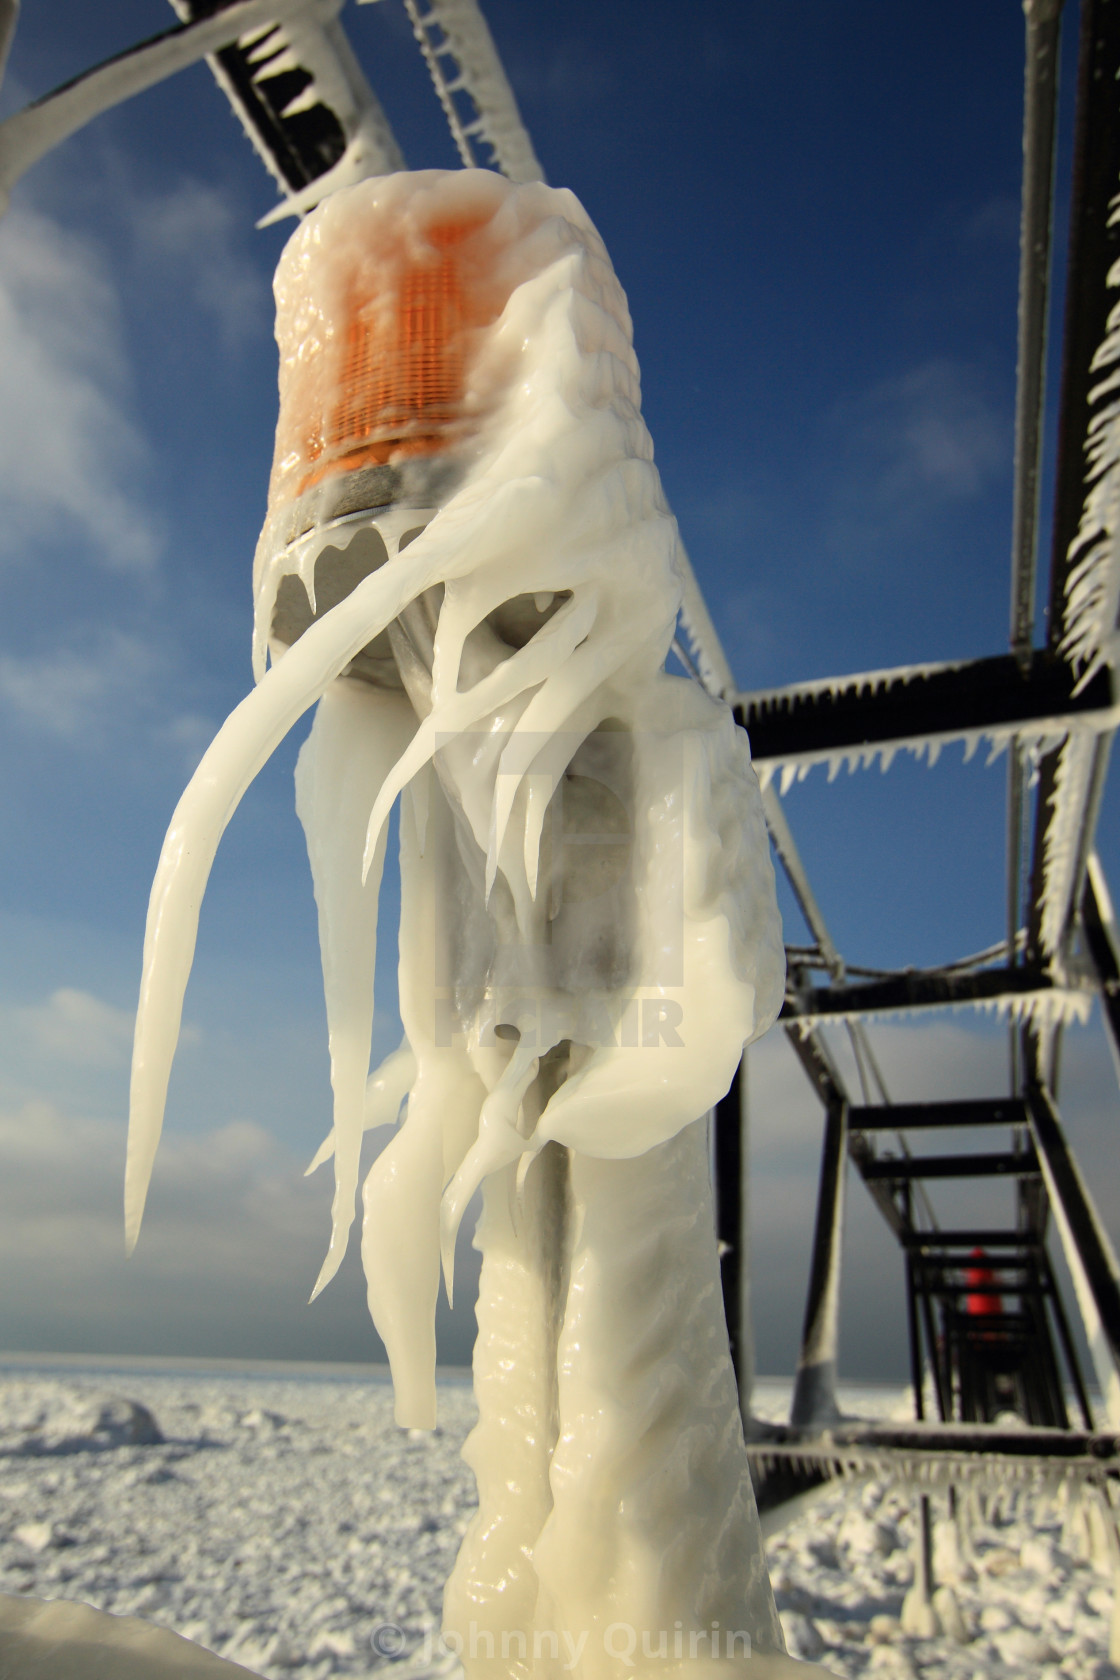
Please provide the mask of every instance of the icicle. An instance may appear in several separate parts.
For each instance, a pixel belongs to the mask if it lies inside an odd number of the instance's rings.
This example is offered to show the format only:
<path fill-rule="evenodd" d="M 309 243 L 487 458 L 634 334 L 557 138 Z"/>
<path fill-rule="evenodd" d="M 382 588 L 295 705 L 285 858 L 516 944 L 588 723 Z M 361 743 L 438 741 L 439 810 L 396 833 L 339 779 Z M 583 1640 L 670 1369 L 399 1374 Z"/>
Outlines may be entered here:
<path fill-rule="evenodd" d="M 456 844 L 451 812 L 438 784 L 431 785 L 425 852 L 420 851 L 414 799 L 402 799 L 400 828 L 401 925 L 407 932 L 400 951 L 399 992 L 402 1021 L 416 1068 L 403 1123 L 371 1167 L 363 1189 L 362 1259 L 370 1314 L 387 1350 L 394 1383 L 397 1422 L 408 1427 L 432 1428 L 435 1421 L 435 1312 L 440 1276 L 440 1205 L 444 1185 L 456 1173 L 477 1132 L 478 1114 L 487 1093 L 462 1044 L 432 1001 L 432 979 L 445 959 L 444 944 L 448 936 L 441 905 Z M 430 770 L 410 786 L 431 778 Z"/>
<path fill-rule="evenodd" d="M 134 1042 L 125 1191 L 126 1245 L 130 1253 L 135 1246 L 162 1124 L 168 1081 L 179 1033 L 183 999 L 193 959 L 201 901 L 220 837 L 252 780 L 290 729 L 355 655 L 409 597 L 407 578 L 385 569 L 360 583 L 354 593 L 309 629 L 230 715 L 201 761 L 175 811 L 163 847 L 151 893 L 145 937 L 144 964 Z"/>
<path fill-rule="evenodd" d="M 406 1037 L 396 1049 L 369 1075 L 365 1094 L 364 1131 L 397 1124 L 402 1105 L 417 1075 L 416 1057 Z M 335 1145 L 333 1126 L 305 1171 L 305 1176 L 309 1176 L 334 1155 Z"/>
<path fill-rule="evenodd" d="M 253 73 L 253 82 L 258 86 L 279 75 L 288 74 L 301 68 L 299 56 L 289 48 L 267 59 Z"/>
<path fill-rule="evenodd" d="M 519 1158 L 526 1146 L 526 1139 L 518 1129 L 517 1120 L 522 1100 L 539 1069 L 539 1056 L 534 1047 L 518 1043 L 502 1076 L 483 1103 L 479 1119 L 477 1140 L 465 1157 L 444 1194 L 441 1211 L 441 1251 L 443 1271 L 449 1302 L 453 1297 L 455 1240 L 466 1206 L 484 1179 Z"/>
<path fill-rule="evenodd" d="M 578 644 L 584 639 L 595 617 L 595 600 L 593 595 L 577 604 L 573 599 L 523 649 L 518 650 L 466 693 L 456 693 L 419 725 L 410 744 L 380 789 L 369 816 L 362 867 L 368 871 L 392 805 L 405 784 L 429 761 L 440 745 L 440 738 L 460 734 L 480 724 L 514 698 L 568 664 Z"/>
<path fill-rule="evenodd" d="M 324 694 L 296 767 L 296 809 L 305 832 L 318 911 L 334 1105 L 335 1190 L 329 1251 L 312 1292 L 313 1300 L 336 1272 L 342 1260 L 354 1211 L 362 1136 L 365 1128 L 373 1017 L 378 899 L 384 844 L 380 847 L 371 872 L 362 877 L 361 820 L 416 729 L 415 714 L 403 696 L 382 693 L 361 682 L 337 682 Z"/>

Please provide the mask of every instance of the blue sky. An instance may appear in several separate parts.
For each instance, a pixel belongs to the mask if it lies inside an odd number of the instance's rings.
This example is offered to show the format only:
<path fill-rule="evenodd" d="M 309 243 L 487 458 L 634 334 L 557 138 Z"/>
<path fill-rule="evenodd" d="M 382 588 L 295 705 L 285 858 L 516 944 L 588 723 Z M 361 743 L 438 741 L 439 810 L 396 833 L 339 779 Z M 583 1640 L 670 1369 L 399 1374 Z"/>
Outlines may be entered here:
<path fill-rule="evenodd" d="M 326 1055 L 312 897 L 291 788 L 294 741 L 261 777 L 225 839 L 206 904 L 164 1145 L 140 1250 L 126 1267 L 118 1228 L 127 1056 L 148 888 L 167 818 L 205 743 L 249 684 L 250 562 L 263 511 L 276 408 L 270 277 L 287 228 L 254 231 L 274 189 L 202 65 L 94 123 L 27 176 L 0 231 L 0 752 L 6 796 L 0 834 L 0 1347 L 353 1359 L 377 1357 L 356 1263 L 308 1310 L 304 1306 L 327 1236 L 328 1185 L 298 1177 L 328 1124 Z M 879 0 L 715 1 L 693 9 L 658 0 L 485 0 L 485 9 L 549 180 L 575 189 L 600 227 L 631 302 L 648 421 L 667 492 L 739 680 L 745 689 L 903 662 L 994 654 L 1007 646 L 1022 58 L 1020 5 L 905 7 Z M 937 963 L 1002 937 L 1003 769 L 947 753 L 932 770 L 906 762 L 827 785 L 823 771 L 791 790 L 786 807 L 835 937 L 852 962 Z M 793 1367 L 811 1228 L 819 1114 L 784 1044 L 776 1037 L 753 1052 L 756 1288 L 760 1368 Z M 26 0 L 2 105 L 6 112 L 171 20 L 162 0 Z M 399 0 L 344 9 L 343 19 L 413 167 L 456 163 Z M 851 1188 L 842 1366 L 854 1377 L 902 1371 L 901 1268 L 859 1185 Z M 989 1024 L 959 1017 L 877 1033 L 897 1096 L 1001 1093 L 1005 1039 Z M 1098 1024 L 1070 1035 L 1066 1114 L 1113 1231 L 1120 1225 L 1115 1084 Z M 1117 797 L 1108 795 L 1100 846 L 1113 882 L 1120 881 Z M 385 960 L 379 1048 L 394 1042 L 392 962 Z M 1068 151 L 1075 38 L 1063 63 L 1063 163 Z M 442 1343 L 447 1357 L 464 1357 L 471 1325 L 466 1307 Z"/>

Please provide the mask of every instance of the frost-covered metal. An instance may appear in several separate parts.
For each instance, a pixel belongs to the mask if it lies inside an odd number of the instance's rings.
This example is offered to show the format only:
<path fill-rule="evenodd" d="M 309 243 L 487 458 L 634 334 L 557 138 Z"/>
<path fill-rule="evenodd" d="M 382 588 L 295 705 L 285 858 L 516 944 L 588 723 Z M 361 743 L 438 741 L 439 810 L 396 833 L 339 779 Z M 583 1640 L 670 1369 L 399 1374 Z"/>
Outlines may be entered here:
<path fill-rule="evenodd" d="M 429 0 L 425 8 L 418 0 L 404 0 L 405 6 L 462 161 L 466 167 L 495 166 L 515 182 L 544 180 L 544 173 L 522 121 L 510 84 L 477 0 Z"/>

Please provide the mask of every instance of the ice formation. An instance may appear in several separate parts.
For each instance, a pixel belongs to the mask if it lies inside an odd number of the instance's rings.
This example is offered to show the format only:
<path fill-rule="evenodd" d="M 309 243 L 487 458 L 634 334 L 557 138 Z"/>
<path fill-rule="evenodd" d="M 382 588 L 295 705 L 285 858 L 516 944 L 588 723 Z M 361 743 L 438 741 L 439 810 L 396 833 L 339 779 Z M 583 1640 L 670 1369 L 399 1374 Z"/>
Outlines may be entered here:
<path fill-rule="evenodd" d="M 1101 665 L 1115 657 L 1120 615 L 1120 562 L 1118 556 L 1120 473 L 1120 403 L 1117 399 L 1120 357 L 1120 306 L 1119 302 L 1109 311 L 1105 335 L 1093 356 L 1090 370 L 1101 378 L 1088 394 L 1091 413 L 1085 447 L 1087 462 L 1085 499 L 1078 531 L 1068 550 L 1069 565 L 1060 649 L 1080 670 L 1085 684 Z M 1120 285 L 1120 272 L 1113 264 L 1106 280 L 1112 289 Z M 1110 226 L 1119 219 L 1115 199 L 1110 206 Z"/>
<path fill-rule="evenodd" d="M 334 194 L 293 235 L 276 274 L 281 406 L 268 515 L 254 565 L 256 686 L 219 731 L 174 814 L 152 891 L 134 1061 L 125 1223 L 134 1243 L 158 1138 L 204 885 L 221 833 L 254 775 L 301 713 L 320 703 L 295 777 L 319 912 L 334 1097 L 334 1128 L 315 1160 L 335 1160 L 331 1243 L 317 1289 L 338 1269 L 354 1215 L 363 1129 L 404 1116 L 365 1182 L 362 1250 L 373 1318 L 390 1355 L 400 1423 L 435 1424 L 434 1312 L 442 1260 L 449 1291 L 456 1231 L 474 1190 L 484 1187 L 476 1388 L 481 1416 L 468 1450 L 481 1500 L 447 1593 L 448 1627 L 477 1632 L 471 1675 L 542 1675 L 558 1667 L 534 1641 L 562 1628 L 587 1636 L 573 1671 L 589 1680 L 630 1669 L 605 1637 L 615 1623 L 649 1634 L 702 1629 L 688 1672 L 726 1658 L 713 1628 L 744 1631 L 778 1671 L 786 1663 L 759 1542 L 723 1320 L 708 1175 L 706 1113 L 727 1088 L 744 1044 L 771 1024 L 782 999 L 783 953 L 760 797 L 744 734 L 698 684 L 663 672 L 681 597 L 676 534 L 651 457 L 625 300 L 598 235 L 572 194 L 472 170 L 380 178 Z M 406 1044 L 369 1080 L 378 889 L 388 815 L 400 799 L 401 907 L 399 989 Z"/>

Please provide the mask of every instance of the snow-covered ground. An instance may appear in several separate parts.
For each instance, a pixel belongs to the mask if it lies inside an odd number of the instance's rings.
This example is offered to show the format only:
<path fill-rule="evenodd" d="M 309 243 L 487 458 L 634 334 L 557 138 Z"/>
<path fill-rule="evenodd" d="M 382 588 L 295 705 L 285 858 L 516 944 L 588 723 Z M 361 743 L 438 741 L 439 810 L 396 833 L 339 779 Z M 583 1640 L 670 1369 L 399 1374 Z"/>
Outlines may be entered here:
<path fill-rule="evenodd" d="M 468 1383 L 450 1377 L 441 1384 L 441 1424 L 434 1436 L 395 1429 L 388 1383 L 364 1378 L 0 1369 L 0 1593 L 81 1599 L 102 1609 L 157 1621 L 275 1680 L 373 1675 L 395 1680 L 456 1667 L 435 1641 L 442 1587 L 474 1505 L 473 1481 L 458 1455 L 475 1410 Z M 962 1498 L 962 1521 L 948 1523 L 945 1492 L 936 1492 L 938 1603 L 949 1635 L 919 1641 L 902 1635 L 898 1618 L 912 1575 L 913 1494 L 875 1482 L 836 1482 L 768 1540 L 770 1566 L 791 1652 L 822 1661 L 838 1675 L 967 1680 L 1021 1676 L 1099 1680 L 1120 1674 L 1107 1660 L 1113 1582 L 1103 1525 L 1077 1506 L 1029 1492 L 992 1501 Z M 850 1391 L 841 1396 L 847 1410 L 895 1416 L 906 1403 L 898 1391 Z M 780 1417 L 789 1385 L 761 1383 L 758 1412 Z"/>

